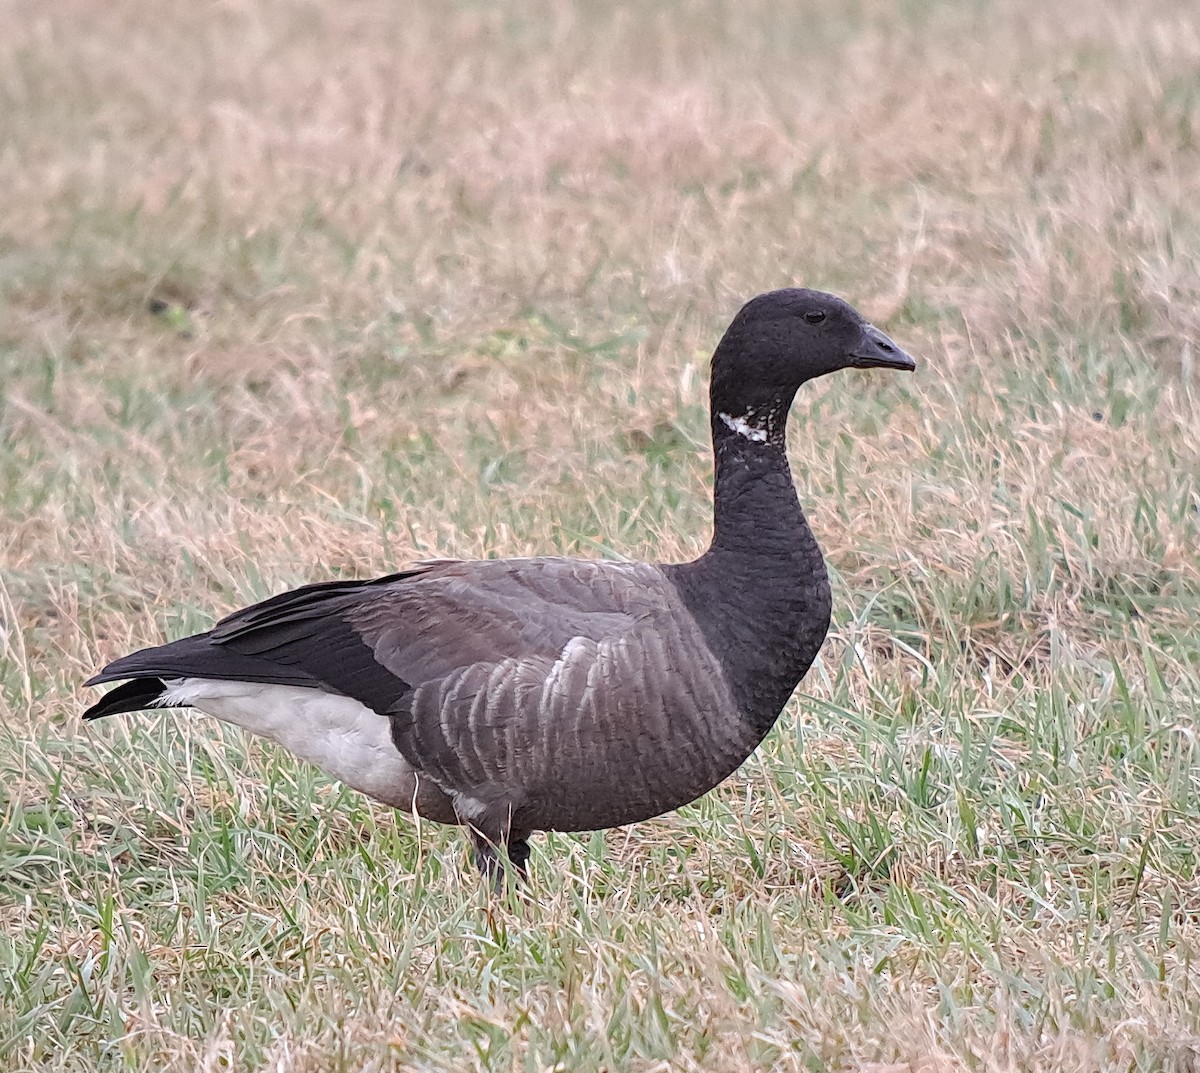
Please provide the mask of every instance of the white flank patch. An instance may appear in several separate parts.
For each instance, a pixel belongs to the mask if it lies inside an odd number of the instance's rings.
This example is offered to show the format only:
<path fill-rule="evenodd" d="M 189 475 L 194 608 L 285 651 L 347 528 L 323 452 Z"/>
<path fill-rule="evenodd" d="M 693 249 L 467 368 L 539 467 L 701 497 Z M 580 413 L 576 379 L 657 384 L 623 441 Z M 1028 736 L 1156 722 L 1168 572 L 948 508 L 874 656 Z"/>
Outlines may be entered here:
<path fill-rule="evenodd" d="M 736 417 L 726 413 L 717 414 L 721 420 L 729 429 L 754 442 L 765 442 L 768 437 L 767 431 L 752 425 L 743 417 Z"/>
<path fill-rule="evenodd" d="M 188 706 L 278 743 L 294 755 L 317 766 L 358 791 L 399 808 L 411 808 L 413 770 L 391 741 L 389 720 L 355 700 L 314 689 L 281 685 L 186 678 L 167 681 L 162 703 Z"/>

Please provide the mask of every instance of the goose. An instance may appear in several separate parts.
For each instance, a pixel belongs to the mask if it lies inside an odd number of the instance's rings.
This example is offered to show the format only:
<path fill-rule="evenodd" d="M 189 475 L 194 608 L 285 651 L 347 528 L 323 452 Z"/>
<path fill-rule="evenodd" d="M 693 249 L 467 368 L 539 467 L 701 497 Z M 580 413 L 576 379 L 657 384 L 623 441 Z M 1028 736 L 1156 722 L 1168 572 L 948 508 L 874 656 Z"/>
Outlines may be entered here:
<path fill-rule="evenodd" d="M 123 682 L 82 713 L 84 719 L 161 707 L 189 707 L 269 739 L 371 798 L 426 819 L 467 828 L 482 876 L 499 884 L 510 866 L 518 878 L 525 876 L 534 831 L 591 831 L 647 820 L 696 800 L 731 775 L 764 739 L 819 652 L 831 623 L 831 592 L 823 555 L 802 511 L 786 454 L 786 420 L 796 392 L 808 380 L 845 368 L 916 369 L 915 360 L 842 299 L 816 290 L 789 288 L 758 295 L 740 309 L 716 348 L 710 367 L 710 421 L 715 469 L 712 543 L 694 562 L 658 564 L 554 557 L 423 561 L 383 578 L 312 583 L 227 615 L 208 631 L 117 658 L 84 684 Z"/>

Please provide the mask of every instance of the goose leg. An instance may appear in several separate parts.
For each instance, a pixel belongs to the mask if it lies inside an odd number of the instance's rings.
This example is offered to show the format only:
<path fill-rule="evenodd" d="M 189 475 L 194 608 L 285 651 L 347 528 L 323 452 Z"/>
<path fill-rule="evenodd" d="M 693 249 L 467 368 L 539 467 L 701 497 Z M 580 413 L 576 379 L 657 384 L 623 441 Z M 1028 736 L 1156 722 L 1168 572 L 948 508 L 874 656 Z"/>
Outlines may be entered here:
<path fill-rule="evenodd" d="M 530 855 L 530 848 L 527 838 L 518 838 L 510 836 L 507 846 L 507 854 L 520 880 L 528 882 L 528 863 Z"/>
<path fill-rule="evenodd" d="M 528 880 L 528 864 L 530 848 L 526 837 L 510 837 L 502 842 L 493 841 L 472 825 L 470 829 L 473 845 L 474 861 L 484 878 L 491 882 L 496 893 L 502 893 L 505 886 L 505 867 L 500 855 L 501 847 L 505 852 L 519 882 Z"/>
<path fill-rule="evenodd" d="M 501 889 L 503 882 L 503 866 L 497 853 L 496 845 L 486 836 L 473 827 L 470 830 L 473 846 L 473 856 L 475 864 L 484 878 L 492 883 L 497 890 Z"/>

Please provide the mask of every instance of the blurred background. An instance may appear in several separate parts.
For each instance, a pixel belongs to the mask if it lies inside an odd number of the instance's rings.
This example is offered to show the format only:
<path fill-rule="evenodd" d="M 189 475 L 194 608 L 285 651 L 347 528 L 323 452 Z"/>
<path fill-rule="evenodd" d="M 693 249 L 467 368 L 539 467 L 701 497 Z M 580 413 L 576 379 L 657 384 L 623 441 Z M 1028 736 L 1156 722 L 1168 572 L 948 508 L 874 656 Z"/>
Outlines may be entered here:
<path fill-rule="evenodd" d="M 1197 942 L 1196 704 L 1200 693 L 1200 370 L 1200 16 L 1186 0 L 968 0 L 352 2 L 17 3 L 0 7 L 0 1053 L 7 1068 L 352 1069 L 1185 1069 L 1195 1060 L 1200 995 L 1187 967 Z M 664 821 L 592 840 L 550 836 L 539 908 L 484 923 L 455 835 L 401 821 L 261 744 L 172 713 L 80 728 L 81 680 L 118 653 L 202 628 L 233 607 L 307 580 L 382 572 L 415 557 L 565 553 L 674 560 L 701 552 L 709 534 L 706 361 L 731 315 L 754 293 L 797 283 L 841 293 L 919 358 L 916 377 L 846 374 L 805 388 L 790 429 L 796 480 L 835 577 L 835 630 L 821 660 L 759 756 L 710 798 Z"/>

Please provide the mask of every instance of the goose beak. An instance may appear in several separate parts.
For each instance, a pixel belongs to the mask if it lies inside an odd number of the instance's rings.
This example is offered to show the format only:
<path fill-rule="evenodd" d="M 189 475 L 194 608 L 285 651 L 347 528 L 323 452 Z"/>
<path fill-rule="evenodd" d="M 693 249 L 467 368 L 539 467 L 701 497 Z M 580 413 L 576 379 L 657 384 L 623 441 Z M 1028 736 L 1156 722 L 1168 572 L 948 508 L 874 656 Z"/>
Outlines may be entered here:
<path fill-rule="evenodd" d="M 886 335 L 872 325 L 866 323 L 862 330 L 859 342 L 850 355 L 852 365 L 857 368 L 887 368 L 905 371 L 913 371 L 916 367 L 915 359 L 897 345 Z"/>

